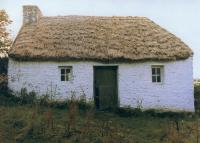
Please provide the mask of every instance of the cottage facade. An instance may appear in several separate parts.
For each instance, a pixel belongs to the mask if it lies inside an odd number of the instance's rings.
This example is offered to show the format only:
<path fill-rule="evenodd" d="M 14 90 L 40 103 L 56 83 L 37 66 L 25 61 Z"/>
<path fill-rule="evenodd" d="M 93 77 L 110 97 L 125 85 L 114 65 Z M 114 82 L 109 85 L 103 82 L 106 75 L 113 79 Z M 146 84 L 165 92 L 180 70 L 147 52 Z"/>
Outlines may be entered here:
<path fill-rule="evenodd" d="M 194 111 L 192 53 L 191 49 L 178 38 L 165 30 L 147 18 L 141 17 L 100 17 L 78 16 L 69 16 L 47 17 L 43 16 L 37 6 L 24 6 L 24 16 L 23 25 L 16 38 L 9 53 L 10 58 L 8 72 L 9 78 L 8 87 L 15 92 L 19 92 L 22 88 L 26 88 L 29 92 L 33 90 L 39 95 L 46 94 L 53 94 L 55 99 L 62 100 L 74 94 L 78 97 L 85 95 L 88 100 L 94 100 L 97 108 L 105 108 L 121 106 L 129 106 L 134 108 L 139 107 L 143 109 L 156 109 L 178 111 Z"/>

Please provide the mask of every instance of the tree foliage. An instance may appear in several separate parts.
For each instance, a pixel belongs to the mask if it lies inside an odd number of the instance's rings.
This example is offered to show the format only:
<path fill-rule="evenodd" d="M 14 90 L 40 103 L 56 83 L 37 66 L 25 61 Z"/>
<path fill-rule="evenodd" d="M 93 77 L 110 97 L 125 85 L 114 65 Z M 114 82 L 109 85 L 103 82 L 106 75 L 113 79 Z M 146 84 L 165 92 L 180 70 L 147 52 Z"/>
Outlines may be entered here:
<path fill-rule="evenodd" d="M 0 8 L 0 49 L 7 49 L 11 44 L 11 38 L 9 37 L 9 33 L 6 28 L 7 28 L 8 25 L 12 22 L 9 18 L 9 17 L 6 12 L 5 10 L 1 10 Z"/>

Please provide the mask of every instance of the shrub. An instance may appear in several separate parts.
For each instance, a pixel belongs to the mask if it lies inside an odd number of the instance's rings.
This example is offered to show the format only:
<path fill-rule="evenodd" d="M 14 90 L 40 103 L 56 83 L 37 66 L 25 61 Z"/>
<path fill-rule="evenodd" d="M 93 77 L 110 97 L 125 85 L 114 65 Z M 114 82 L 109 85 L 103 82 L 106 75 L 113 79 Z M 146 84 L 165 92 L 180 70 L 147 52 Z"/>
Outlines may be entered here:
<path fill-rule="evenodd" d="M 164 118 L 169 117 L 167 118 L 172 118 L 176 120 L 182 119 L 190 116 L 188 116 L 189 114 L 190 113 L 180 112 L 171 112 L 167 111 L 169 112 L 157 112 L 156 115 L 157 117 Z"/>
<path fill-rule="evenodd" d="M 86 95 L 82 95 L 82 97 L 81 95 L 78 101 L 78 103 L 79 109 L 86 110 L 87 108 L 86 101 L 87 103 L 86 99 Z"/>
<path fill-rule="evenodd" d="M 19 99 L 20 97 L 20 104 L 35 104 L 37 99 L 36 98 L 36 93 L 33 91 L 29 93 L 28 93 L 26 88 L 22 88 L 20 94 Z"/>
<path fill-rule="evenodd" d="M 200 84 L 199 83 L 195 83 L 197 84 L 194 84 L 194 91 L 195 103 L 195 107 L 196 113 L 200 113 Z"/>
<path fill-rule="evenodd" d="M 157 114 L 155 110 L 156 109 L 149 109 L 144 111 L 145 115 L 154 117 L 158 115 Z"/>
<path fill-rule="evenodd" d="M 41 96 L 38 100 L 38 104 L 42 106 L 48 106 L 49 104 L 49 95 L 47 94 L 45 94 Z"/>
<path fill-rule="evenodd" d="M 50 106 L 53 108 L 61 109 L 65 109 L 68 108 L 68 101 L 56 101 L 52 102 Z"/>
<path fill-rule="evenodd" d="M 189 118 L 194 117 L 194 114 L 186 112 L 173 112 L 167 111 L 163 112 L 165 111 L 160 111 L 153 109 L 151 109 L 143 111 L 139 108 L 132 108 L 128 107 L 124 107 L 122 108 L 117 108 L 116 113 L 120 116 L 125 117 L 129 117 L 133 116 L 136 117 L 147 116 L 163 118 L 170 118 L 175 120 L 179 120 L 184 118 L 188 118 L 189 116 Z"/>
<path fill-rule="evenodd" d="M 134 109 L 130 107 L 124 107 L 122 108 L 118 108 L 116 109 L 116 113 L 120 116 L 124 117 L 137 116 L 142 115 L 142 113 L 141 109 L 137 108 Z"/>
<path fill-rule="evenodd" d="M 20 98 L 16 96 L 13 95 L 12 91 L 8 90 L 5 92 L 0 92 L 0 105 L 14 105 L 20 102 Z"/>
<path fill-rule="evenodd" d="M 0 74 L 0 94 L 6 94 L 8 90 L 7 83 L 7 75 L 3 74 Z"/>
<path fill-rule="evenodd" d="M 0 68 L 1 66 L 0 70 L 0 74 L 7 74 L 8 64 L 8 58 L 0 58 Z"/>

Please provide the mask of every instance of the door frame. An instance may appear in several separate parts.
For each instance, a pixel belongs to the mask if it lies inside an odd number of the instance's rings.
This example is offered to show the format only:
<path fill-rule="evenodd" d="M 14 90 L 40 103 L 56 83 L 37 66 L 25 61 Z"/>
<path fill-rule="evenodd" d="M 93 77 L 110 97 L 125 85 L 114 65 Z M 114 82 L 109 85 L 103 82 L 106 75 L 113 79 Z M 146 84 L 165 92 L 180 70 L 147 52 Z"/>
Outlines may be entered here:
<path fill-rule="evenodd" d="M 118 65 L 94 65 L 93 68 L 93 95 L 94 105 L 96 109 L 98 109 L 96 105 L 95 96 L 96 93 L 95 88 L 95 69 L 99 67 L 99 68 L 103 67 L 101 68 L 107 68 L 105 67 L 110 68 L 108 67 L 112 68 L 115 68 L 116 75 L 115 79 L 116 77 L 116 94 L 117 98 L 116 96 L 117 100 L 117 107 L 119 107 L 119 95 L 118 90 L 119 92 L 118 87 Z"/>

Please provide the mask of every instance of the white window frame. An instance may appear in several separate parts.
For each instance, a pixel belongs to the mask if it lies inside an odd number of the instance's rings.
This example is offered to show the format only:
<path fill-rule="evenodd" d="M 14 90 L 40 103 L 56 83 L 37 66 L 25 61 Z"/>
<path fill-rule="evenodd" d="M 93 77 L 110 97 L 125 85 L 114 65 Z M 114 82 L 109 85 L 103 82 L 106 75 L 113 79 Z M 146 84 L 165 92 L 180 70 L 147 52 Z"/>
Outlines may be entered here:
<path fill-rule="evenodd" d="M 152 65 L 151 68 L 151 77 L 152 83 L 157 83 L 160 84 L 158 83 L 162 84 L 164 80 L 164 66 L 162 65 Z M 155 70 L 153 73 L 153 68 Z M 153 78 L 155 78 L 155 82 L 154 79 Z"/>
<path fill-rule="evenodd" d="M 60 81 L 64 82 L 69 81 L 73 80 L 72 79 L 73 72 L 72 69 L 73 71 L 72 66 L 59 66 L 60 74 Z M 66 71 L 69 70 L 69 72 Z"/>

